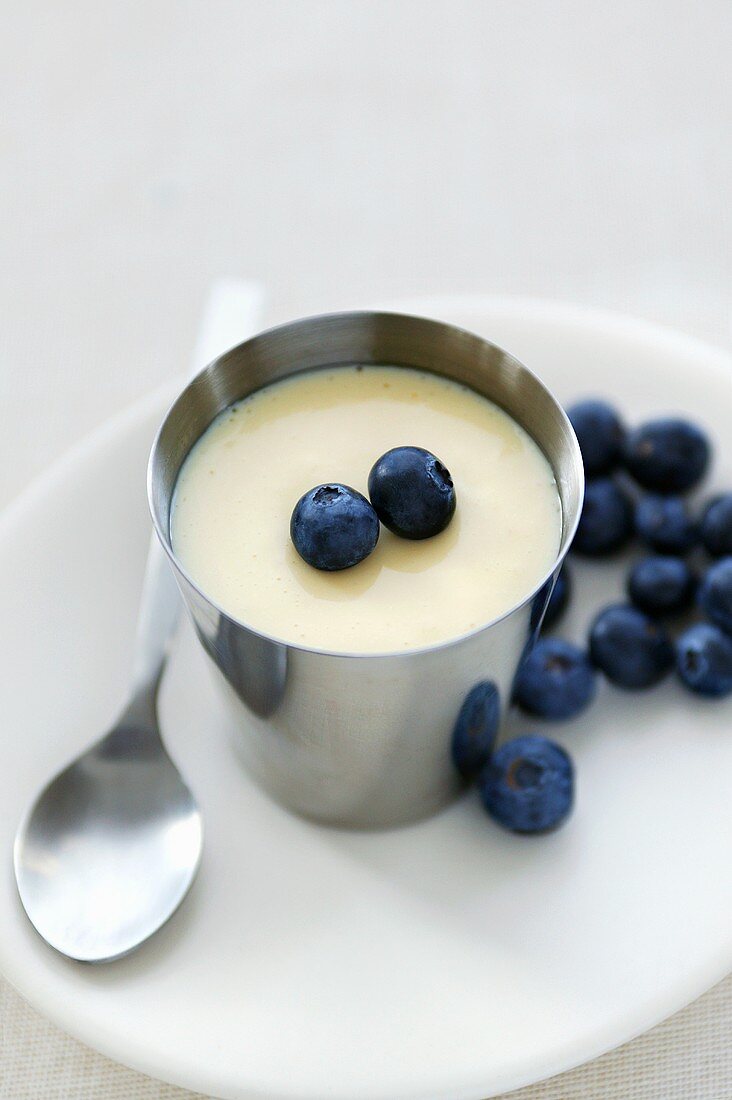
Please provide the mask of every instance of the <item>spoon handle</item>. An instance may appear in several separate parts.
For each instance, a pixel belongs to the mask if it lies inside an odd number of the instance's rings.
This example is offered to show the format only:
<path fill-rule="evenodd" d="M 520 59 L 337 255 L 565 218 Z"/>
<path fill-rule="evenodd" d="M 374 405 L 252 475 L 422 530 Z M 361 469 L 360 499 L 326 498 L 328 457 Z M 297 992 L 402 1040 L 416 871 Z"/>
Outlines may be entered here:
<path fill-rule="evenodd" d="M 144 691 L 155 691 L 164 667 L 169 643 L 178 621 L 181 603 L 179 593 L 170 564 L 157 536 L 153 535 L 150 542 L 139 608 L 132 676 L 134 697 Z"/>
<path fill-rule="evenodd" d="M 153 701 L 166 660 L 169 642 L 177 624 L 180 608 L 180 597 L 171 566 L 157 538 L 153 533 L 149 549 L 139 610 L 132 678 L 133 700 L 147 694 Z M 222 352 L 250 336 L 257 329 L 264 299 L 262 285 L 252 281 L 230 279 L 217 281 L 211 288 L 192 363 L 191 377 Z"/>

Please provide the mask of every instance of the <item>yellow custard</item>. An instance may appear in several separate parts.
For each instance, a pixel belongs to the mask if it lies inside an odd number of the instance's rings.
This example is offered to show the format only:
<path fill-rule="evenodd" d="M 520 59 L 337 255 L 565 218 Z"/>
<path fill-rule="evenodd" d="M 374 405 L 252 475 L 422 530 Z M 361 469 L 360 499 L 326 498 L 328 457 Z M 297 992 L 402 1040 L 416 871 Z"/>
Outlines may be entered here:
<path fill-rule="evenodd" d="M 227 613 L 266 634 L 294 644 L 346 652 L 389 652 L 430 645 L 462 635 L 508 611 L 534 588 L 554 562 L 561 537 L 561 507 L 551 467 L 537 445 L 509 415 L 471 389 L 437 375 L 402 367 L 350 366 L 303 373 L 264 388 L 222 412 L 192 449 L 180 471 L 170 519 L 173 551 L 196 584 Z M 383 527 L 373 555 L 355 567 L 335 573 L 320 572 L 300 559 L 289 538 L 291 512 L 302 494 L 317 484 L 336 481 L 367 494 L 368 470 L 383 452 L 404 444 L 422 447 L 436 454 L 451 472 L 457 495 L 457 510 L 445 532 L 424 541 L 402 540 Z"/>

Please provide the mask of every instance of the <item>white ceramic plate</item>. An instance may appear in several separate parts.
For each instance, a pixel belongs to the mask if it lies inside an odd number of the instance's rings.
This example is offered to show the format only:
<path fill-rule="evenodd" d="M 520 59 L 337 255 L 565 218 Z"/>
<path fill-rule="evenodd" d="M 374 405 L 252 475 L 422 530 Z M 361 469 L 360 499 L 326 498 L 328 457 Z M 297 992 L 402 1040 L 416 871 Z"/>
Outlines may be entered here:
<path fill-rule="evenodd" d="M 61 1027 L 110 1056 L 165 1080 L 220 1097 L 376 1100 L 481 1098 L 537 1080 L 597 1055 L 657 1022 L 702 992 L 732 968 L 732 703 L 706 703 L 689 699 L 673 682 L 647 694 L 626 695 L 606 687 L 591 713 L 554 731 L 577 759 L 578 797 L 573 820 L 555 836 L 521 839 L 502 832 L 484 817 L 472 796 L 425 824 L 380 834 L 350 834 L 306 824 L 275 806 L 238 772 L 211 702 L 205 668 L 188 631 L 184 633 L 163 692 L 162 717 L 170 748 L 198 794 L 207 825 L 202 871 L 189 899 L 165 929 L 134 956 L 98 969 L 65 961 L 41 942 L 20 911 L 10 867 L 11 842 L 20 813 L 41 783 L 110 721 L 123 697 L 148 531 L 144 486 L 145 454 L 169 394 L 157 394 L 98 431 L 40 481 L 7 513 L 0 527 L 0 602 L 3 636 L 0 760 L 0 847 L 7 857 L 0 885 L 0 967 L 26 998 Z M 537 302 L 463 301 L 411 302 L 411 307 L 473 328 L 517 353 L 565 399 L 591 392 L 611 395 L 634 418 L 656 411 L 682 410 L 706 424 L 727 449 L 717 460 L 712 482 L 732 486 L 732 366 L 726 356 L 680 336 L 632 321 Z M 600 600 L 621 586 L 616 566 L 577 570 L 578 605 Z M 579 631 L 586 616 L 574 611 L 566 630 Z"/>

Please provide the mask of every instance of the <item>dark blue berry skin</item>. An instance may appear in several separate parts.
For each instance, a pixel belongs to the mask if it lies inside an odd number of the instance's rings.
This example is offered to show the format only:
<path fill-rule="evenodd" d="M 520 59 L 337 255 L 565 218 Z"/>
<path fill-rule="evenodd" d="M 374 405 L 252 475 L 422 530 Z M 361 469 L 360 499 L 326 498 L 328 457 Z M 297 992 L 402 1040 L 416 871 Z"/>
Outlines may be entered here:
<path fill-rule="evenodd" d="M 717 560 L 707 571 L 702 581 L 699 591 L 699 603 L 702 610 L 710 620 L 726 632 L 732 635 L 732 555 Z"/>
<path fill-rule="evenodd" d="M 697 544 L 699 535 L 698 527 L 691 515 L 685 501 L 680 496 L 666 496 L 648 493 L 638 501 L 635 511 L 635 529 L 640 538 L 652 549 L 662 554 L 685 554 Z"/>
<path fill-rule="evenodd" d="M 647 614 L 653 616 L 675 615 L 688 609 L 693 603 L 696 590 L 696 579 L 691 569 L 682 559 L 671 556 L 649 556 L 636 562 L 630 570 L 627 587 L 629 595 L 634 605 Z"/>
<path fill-rule="evenodd" d="M 337 571 L 356 565 L 369 555 L 375 547 L 379 536 L 379 521 L 374 509 L 364 496 L 350 487 L 335 483 L 315 487 L 302 496 L 293 510 L 290 527 L 292 541 L 298 553 L 309 564 L 320 570 Z"/>
<path fill-rule="evenodd" d="M 481 799 L 490 816 L 505 828 L 523 834 L 543 833 L 556 828 L 564 822 L 571 811 L 574 797 L 574 772 L 571 760 L 565 750 L 547 738 L 536 735 L 523 735 L 505 743 L 498 748 L 481 775 L 479 785 Z"/>
<path fill-rule="evenodd" d="M 461 707 L 453 732 L 452 745 L 452 759 L 457 769 L 464 778 L 470 781 L 476 778 L 491 757 L 498 732 L 500 720 L 500 696 L 497 688 L 493 682 L 485 681 L 478 684 L 470 691 Z"/>
<path fill-rule="evenodd" d="M 372 504 L 381 522 L 398 536 L 416 540 L 424 539 L 438 534 L 447 527 L 456 509 L 456 492 L 449 472 L 436 456 L 419 447 L 398 447 L 387 452 L 378 459 L 369 473 L 368 489 Z"/>
<path fill-rule="evenodd" d="M 656 622 L 634 607 L 622 604 L 609 606 L 597 616 L 590 629 L 590 655 L 595 665 L 616 685 L 628 689 L 639 689 L 651 687 L 663 679 L 674 663 L 674 648 L 664 629 Z"/>
<path fill-rule="evenodd" d="M 701 540 L 708 553 L 715 558 L 732 555 L 732 493 L 726 493 L 715 498 L 709 502 L 702 516 L 700 527 Z"/>
<path fill-rule="evenodd" d="M 705 434 L 695 425 L 681 418 L 665 418 L 648 422 L 630 432 L 626 438 L 624 449 L 624 461 L 627 469 L 638 483 L 651 490 L 662 493 L 680 493 L 691 489 L 700 481 L 706 471 L 710 456 L 710 447 Z"/>
<path fill-rule="evenodd" d="M 518 671 L 514 685 L 514 697 L 523 710 L 533 715 L 552 720 L 562 720 L 576 716 L 592 702 L 596 693 L 596 678 L 594 670 L 586 652 L 573 644 L 558 638 L 539 639 L 524 659 Z"/>
<path fill-rule="evenodd" d="M 601 556 L 613 553 L 625 544 L 633 533 L 633 504 L 626 494 L 611 478 L 600 478 L 587 482 L 582 513 L 572 546 L 573 550 L 588 556 Z"/>
<path fill-rule="evenodd" d="M 691 627 L 681 635 L 677 642 L 677 670 L 679 678 L 688 689 L 697 694 L 709 697 L 722 697 L 732 693 L 732 640 L 715 626 L 707 623 L 698 623 Z"/>
<path fill-rule="evenodd" d="M 625 428 L 616 410 L 604 400 L 584 400 L 573 405 L 566 411 L 579 442 L 586 474 L 590 478 L 611 472 L 620 462 L 625 435 Z"/>
<path fill-rule="evenodd" d="M 548 603 L 545 602 L 552 582 L 548 581 L 537 594 L 533 601 L 531 617 L 531 630 L 536 630 L 541 621 L 542 629 L 549 629 L 559 620 L 569 601 L 571 594 L 571 574 L 568 566 L 565 560 L 554 585 Z M 546 603 L 546 608 L 542 620 L 542 612 Z"/>

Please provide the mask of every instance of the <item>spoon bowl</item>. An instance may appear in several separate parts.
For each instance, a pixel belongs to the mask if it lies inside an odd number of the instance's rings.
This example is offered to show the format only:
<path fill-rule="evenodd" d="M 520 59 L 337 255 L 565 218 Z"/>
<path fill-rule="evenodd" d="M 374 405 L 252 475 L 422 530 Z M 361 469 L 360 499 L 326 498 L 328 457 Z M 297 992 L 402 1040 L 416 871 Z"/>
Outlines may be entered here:
<path fill-rule="evenodd" d="M 138 698 L 129 706 L 115 727 L 102 739 L 57 776 L 44 789 L 30 809 L 17 834 L 14 851 L 15 872 L 21 900 L 31 922 L 54 948 L 79 961 L 99 962 L 121 957 L 150 936 L 173 914 L 187 892 L 200 862 L 202 843 L 202 819 L 193 796 L 164 749 L 158 733 L 155 711 Z"/>
<path fill-rule="evenodd" d="M 165 750 L 158 723 L 157 695 L 180 610 L 179 592 L 162 550 L 154 539 L 150 545 L 140 607 L 130 701 L 113 727 L 45 785 L 17 830 L 14 847 L 14 868 L 20 899 L 33 926 L 50 945 L 74 960 L 90 962 L 111 961 L 133 950 L 166 922 L 184 898 L 198 869 L 202 847 L 202 820 L 195 798 Z"/>

